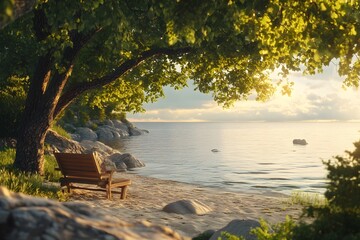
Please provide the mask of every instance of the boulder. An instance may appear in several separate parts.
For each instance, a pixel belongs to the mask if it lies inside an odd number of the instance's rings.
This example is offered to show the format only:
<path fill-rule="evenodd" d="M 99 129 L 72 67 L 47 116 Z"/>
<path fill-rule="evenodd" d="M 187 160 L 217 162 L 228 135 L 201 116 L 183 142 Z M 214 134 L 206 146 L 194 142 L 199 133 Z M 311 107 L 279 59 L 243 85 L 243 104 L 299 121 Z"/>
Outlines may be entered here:
<path fill-rule="evenodd" d="M 201 202 L 197 200 L 181 200 L 174 202 L 167 205 L 162 210 L 168 213 L 187 214 L 192 214 L 203 215 L 213 210 L 208 206 Z"/>
<path fill-rule="evenodd" d="M 109 155 L 115 154 L 120 152 L 108 146 L 103 143 L 98 141 L 94 141 L 84 140 L 85 141 L 81 141 L 80 144 L 86 151 L 84 152 L 88 153 L 93 152 L 95 151 L 99 153 L 102 158 L 106 158 Z"/>
<path fill-rule="evenodd" d="M 150 131 L 146 130 L 139 129 L 136 127 L 130 122 L 126 119 L 123 119 L 122 122 L 124 124 L 128 127 L 128 131 L 131 137 L 132 136 L 136 136 L 141 135 L 145 133 L 150 133 L 148 132 Z"/>
<path fill-rule="evenodd" d="M 54 151 L 58 152 L 79 153 L 83 153 L 85 149 L 77 142 L 66 138 L 62 136 L 61 136 L 52 130 L 48 130 L 48 131 L 45 138 L 45 143 L 46 143 L 50 146 L 49 148 L 51 149 L 47 149 L 47 153 L 53 153 Z"/>
<path fill-rule="evenodd" d="M 143 133 L 148 133 L 148 131 L 146 130 L 139 129 L 136 127 L 132 127 L 134 128 L 129 128 L 130 137 L 131 136 L 137 136 L 145 134 Z"/>
<path fill-rule="evenodd" d="M 74 133 L 75 134 L 80 135 L 80 139 L 79 141 L 85 140 L 96 141 L 98 139 L 98 135 L 92 130 L 90 128 L 82 127 L 78 127 Z"/>
<path fill-rule="evenodd" d="M 233 220 L 228 224 L 224 227 L 217 231 L 211 236 L 210 240 L 218 240 L 221 235 L 222 232 L 227 232 L 234 235 L 239 236 L 243 236 L 245 239 L 250 240 L 254 240 L 258 239 L 254 235 L 250 234 L 250 230 L 253 228 L 260 227 L 260 223 L 258 221 L 252 220 L 242 220 L 236 219 L 234 220 Z"/>
<path fill-rule="evenodd" d="M 117 128 L 106 125 L 99 127 L 96 132 L 98 136 L 98 141 L 102 142 L 110 146 L 116 145 L 120 140 L 121 137 L 127 136 L 129 135 L 128 132 L 124 132 L 121 130 L 117 129 Z"/>
<path fill-rule="evenodd" d="M 115 153 L 108 157 L 112 162 L 114 162 L 118 169 L 121 169 L 125 165 L 127 169 L 143 167 L 146 165 L 143 162 L 136 158 L 132 155 L 128 153 L 120 154 L 122 153 Z"/>
<path fill-rule="evenodd" d="M 307 145 L 308 144 L 305 139 L 294 139 L 293 142 L 293 144 L 298 145 Z"/>
<path fill-rule="evenodd" d="M 118 120 L 113 120 L 114 127 L 118 129 L 128 133 L 129 136 L 129 127 L 124 123 Z"/>
<path fill-rule="evenodd" d="M 0 225 L 1 239 L 7 240 L 14 239 L 20 240 L 33 239 L 101 239 L 99 240 L 112 239 L 116 240 L 124 239 L 128 240 L 147 239 L 153 239 L 176 240 L 185 239 L 168 227 L 154 225 L 148 222 L 139 222 L 131 223 L 110 215 L 99 208 L 93 208 L 84 204 L 71 202 L 63 203 L 43 198 L 37 198 L 18 193 L 14 193 L 3 187 L 0 187 Z"/>
<path fill-rule="evenodd" d="M 66 123 L 62 126 L 63 128 L 63 129 L 70 133 L 72 133 L 76 131 L 76 127 L 74 125 L 67 123 Z"/>
<path fill-rule="evenodd" d="M 111 127 L 114 127 L 114 124 L 112 120 L 107 119 L 102 122 L 104 123 L 102 124 L 107 125 Z"/>
<path fill-rule="evenodd" d="M 81 140 L 81 136 L 78 134 L 70 134 L 71 139 L 75 141 L 80 142 Z"/>

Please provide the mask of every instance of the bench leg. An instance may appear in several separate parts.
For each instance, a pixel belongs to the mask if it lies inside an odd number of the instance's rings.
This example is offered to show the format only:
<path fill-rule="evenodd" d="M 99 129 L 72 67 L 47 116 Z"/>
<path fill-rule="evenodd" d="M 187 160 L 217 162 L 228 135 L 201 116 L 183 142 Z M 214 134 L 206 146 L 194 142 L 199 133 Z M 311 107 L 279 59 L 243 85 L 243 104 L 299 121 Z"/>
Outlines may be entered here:
<path fill-rule="evenodd" d="M 123 199 L 125 199 L 127 194 L 127 187 L 129 186 L 125 186 L 121 188 L 122 190 L 121 189 L 121 194 L 120 198 Z"/>
<path fill-rule="evenodd" d="M 109 185 L 108 183 L 106 189 L 107 195 L 107 199 L 111 200 L 112 199 L 111 184 L 110 182 Z"/>
<path fill-rule="evenodd" d="M 61 184 L 61 189 L 62 193 L 65 193 L 65 187 L 67 191 L 67 193 L 71 193 L 71 184 Z"/>

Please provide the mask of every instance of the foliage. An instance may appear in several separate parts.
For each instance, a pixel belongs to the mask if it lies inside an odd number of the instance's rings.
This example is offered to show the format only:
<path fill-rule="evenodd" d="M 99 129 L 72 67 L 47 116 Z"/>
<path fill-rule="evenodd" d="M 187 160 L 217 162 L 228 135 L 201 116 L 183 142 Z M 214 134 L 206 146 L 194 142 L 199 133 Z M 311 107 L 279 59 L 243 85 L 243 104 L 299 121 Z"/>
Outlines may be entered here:
<path fill-rule="evenodd" d="M 245 238 L 241 236 L 236 236 L 231 234 L 227 232 L 222 232 L 220 238 L 219 236 L 218 240 L 245 240 Z"/>
<path fill-rule="evenodd" d="M 295 226 L 295 222 L 289 217 L 287 215 L 285 222 L 279 223 L 269 226 L 269 224 L 265 221 L 261 219 L 260 222 L 260 227 L 251 230 L 252 234 L 256 235 L 257 239 L 260 240 L 273 240 L 288 239 L 292 239 L 292 233 Z"/>
<path fill-rule="evenodd" d="M 81 99 L 92 107 L 105 108 L 111 103 L 118 103 L 117 110 L 121 112 L 142 110 L 141 105 L 144 101 L 153 101 L 163 95 L 162 86 L 170 85 L 176 88 L 183 87 L 188 79 L 193 79 L 197 89 L 203 92 L 211 92 L 215 100 L 227 107 L 237 100 L 245 99 L 255 91 L 259 99 L 265 99 L 271 95 L 275 85 L 269 80 L 267 71 L 282 67 L 284 75 L 290 70 L 299 70 L 301 65 L 305 66 L 305 73 L 314 73 L 335 58 L 340 58 L 340 74 L 348 76 L 344 84 L 357 86 L 358 63 L 352 61 L 359 50 L 357 46 L 353 46 L 360 32 L 359 19 L 355 13 L 360 6 L 356 2 L 338 0 L 332 3 L 325 1 L 316 2 L 308 0 L 300 4 L 296 1 L 203 1 L 193 4 L 182 1 L 160 1 L 156 2 L 144 0 L 136 1 L 64 1 L 60 3 L 51 0 L 40 3 L 34 12 L 25 16 L 5 29 L 0 36 L 0 44 L 7 47 L 0 50 L 0 64 L 6 70 L 0 73 L 0 80 L 16 75 L 31 78 L 39 57 L 51 51 L 53 55 L 52 70 L 60 73 L 67 70 L 63 61 L 68 47 L 73 48 L 75 43 L 74 34 L 91 38 L 86 43 L 80 46 L 81 50 L 75 60 L 67 90 L 78 84 L 87 84 L 107 75 L 115 68 L 128 60 L 139 58 L 146 50 L 163 48 L 174 49 L 190 47 L 186 54 L 174 55 L 159 54 L 134 67 L 130 71 L 103 87 L 94 89 Z M 46 21 L 44 26 L 33 26 L 38 19 Z"/>
<path fill-rule="evenodd" d="M 66 138 L 71 139 L 71 137 L 67 131 L 62 128 L 62 127 L 57 124 L 56 124 L 52 126 L 51 129 L 61 136 L 65 137 Z"/>
<path fill-rule="evenodd" d="M 56 170 L 55 170 L 58 166 L 55 157 L 50 155 L 45 155 L 45 160 L 44 169 L 45 169 L 43 178 L 48 181 L 53 182 L 58 182 L 61 176 L 62 176 L 60 171 Z"/>
<path fill-rule="evenodd" d="M 14 0 L 4 0 L 0 2 L 0 26 L 6 22 L 10 21 L 13 15 L 13 10 Z"/>
<path fill-rule="evenodd" d="M 54 166 L 55 158 L 46 157 L 45 170 L 45 177 L 35 174 L 29 174 L 18 171 L 13 169 L 12 164 L 14 160 L 15 156 L 15 149 L 8 149 L 4 151 L 0 151 L 0 186 L 5 186 L 10 190 L 15 192 L 19 192 L 35 196 L 57 199 L 64 201 L 67 199 L 67 196 L 62 193 L 57 186 L 48 185 L 44 185 L 44 180 L 58 181 L 60 174 L 54 171 Z"/>
<path fill-rule="evenodd" d="M 7 81 L 0 82 L 0 107 L 1 111 L 0 112 L 0 137 L 12 137 L 16 136 L 16 132 L 21 114 L 23 110 L 26 96 L 26 92 L 28 88 L 28 83 L 26 78 L 21 78 L 13 77 Z"/>

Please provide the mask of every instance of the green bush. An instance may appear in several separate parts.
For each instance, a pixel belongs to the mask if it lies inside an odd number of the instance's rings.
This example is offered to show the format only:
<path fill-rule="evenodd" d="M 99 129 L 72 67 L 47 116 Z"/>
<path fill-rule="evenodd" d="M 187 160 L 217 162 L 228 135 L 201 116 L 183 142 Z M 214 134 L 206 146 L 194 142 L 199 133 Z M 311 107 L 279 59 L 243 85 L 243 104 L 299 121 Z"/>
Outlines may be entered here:
<path fill-rule="evenodd" d="M 15 76 L 8 79 L 1 79 L 0 86 L 0 137 L 15 137 L 17 133 L 18 125 L 21 115 L 25 105 L 26 93 L 28 86 L 27 87 L 28 82 L 26 78 L 20 78 Z"/>
<path fill-rule="evenodd" d="M 44 184 L 45 180 L 57 181 L 61 175 L 54 171 L 55 161 L 53 157 L 47 156 L 45 159 L 45 176 L 41 176 L 37 174 L 29 174 L 25 173 L 15 170 L 12 166 L 15 156 L 15 149 L 8 149 L 0 152 L 0 186 L 6 186 L 9 190 L 35 196 L 56 199 L 63 201 L 67 200 L 67 196 L 60 191 L 60 187 L 52 184 Z"/>
<path fill-rule="evenodd" d="M 58 167 L 55 157 L 50 155 L 45 155 L 44 172 L 44 179 L 51 182 L 58 182 L 61 176 L 62 176 L 60 171 L 54 169 Z"/>

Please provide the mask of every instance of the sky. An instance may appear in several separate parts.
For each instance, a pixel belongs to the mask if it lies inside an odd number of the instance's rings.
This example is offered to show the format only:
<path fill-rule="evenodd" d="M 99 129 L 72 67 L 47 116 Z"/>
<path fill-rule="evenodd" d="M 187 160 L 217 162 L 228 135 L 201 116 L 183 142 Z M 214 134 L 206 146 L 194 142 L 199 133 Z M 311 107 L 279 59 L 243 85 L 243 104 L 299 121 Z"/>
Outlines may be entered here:
<path fill-rule="evenodd" d="M 255 121 L 360 121 L 360 89 L 348 88 L 342 88 L 343 78 L 339 77 L 336 64 L 331 64 L 329 67 L 325 67 L 323 73 L 310 76 L 305 76 L 298 72 L 291 73 L 288 78 L 295 83 L 294 84 L 291 96 L 282 95 L 280 89 L 266 102 L 259 102 L 252 99 L 245 101 L 239 101 L 232 107 L 228 109 L 224 109 L 213 100 L 211 94 L 205 94 L 195 91 L 191 81 L 189 81 L 189 87 L 176 91 L 171 88 L 165 87 L 165 98 L 161 98 L 155 103 L 144 104 L 145 113 L 129 114 L 127 116 L 130 121 L 137 122 L 232 122 Z"/>

